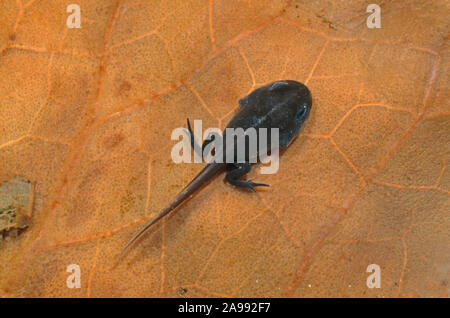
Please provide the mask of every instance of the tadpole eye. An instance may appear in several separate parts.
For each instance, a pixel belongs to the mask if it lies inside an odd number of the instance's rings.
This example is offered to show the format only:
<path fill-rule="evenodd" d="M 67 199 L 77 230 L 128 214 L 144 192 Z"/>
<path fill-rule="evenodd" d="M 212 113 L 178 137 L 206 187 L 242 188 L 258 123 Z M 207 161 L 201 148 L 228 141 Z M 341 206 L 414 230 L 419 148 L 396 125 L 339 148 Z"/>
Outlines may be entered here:
<path fill-rule="evenodd" d="M 302 105 L 297 111 L 296 116 L 295 114 L 295 119 L 298 121 L 302 119 L 306 116 L 307 112 L 307 107 L 306 105 Z"/>

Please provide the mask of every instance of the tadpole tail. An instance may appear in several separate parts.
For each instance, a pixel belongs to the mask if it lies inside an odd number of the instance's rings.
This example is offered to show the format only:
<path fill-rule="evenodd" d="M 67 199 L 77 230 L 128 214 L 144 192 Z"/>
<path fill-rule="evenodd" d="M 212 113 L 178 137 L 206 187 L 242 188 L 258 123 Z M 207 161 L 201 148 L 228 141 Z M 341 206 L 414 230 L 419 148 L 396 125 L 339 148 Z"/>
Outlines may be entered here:
<path fill-rule="evenodd" d="M 199 188 L 225 167 L 225 164 L 221 163 L 212 163 L 209 164 L 197 174 L 197 175 L 164 209 L 160 211 L 158 215 L 148 221 L 129 241 L 122 250 L 119 256 L 120 260 L 130 246 L 146 232 L 150 227 L 176 208 L 182 203 L 190 196 L 194 194 Z"/>

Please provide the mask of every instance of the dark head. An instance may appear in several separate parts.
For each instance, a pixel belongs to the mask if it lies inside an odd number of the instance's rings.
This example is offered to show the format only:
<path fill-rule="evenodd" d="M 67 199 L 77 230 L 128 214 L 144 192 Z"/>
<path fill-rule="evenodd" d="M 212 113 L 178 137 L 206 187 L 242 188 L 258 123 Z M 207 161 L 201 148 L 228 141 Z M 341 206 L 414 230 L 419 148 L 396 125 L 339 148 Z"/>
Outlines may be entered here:
<path fill-rule="evenodd" d="M 296 81 L 288 80 L 284 80 L 271 83 L 257 89 L 239 101 L 240 105 L 244 107 L 247 105 L 256 105 L 261 112 L 264 112 L 270 121 L 269 126 L 275 128 L 279 128 L 280 140 L 280 146 L 284 148 L 288 146 L 293 139 L 297 136 L 308 117 L 311 109 L 312 103 L 311 93 L 305 85 Z"/>

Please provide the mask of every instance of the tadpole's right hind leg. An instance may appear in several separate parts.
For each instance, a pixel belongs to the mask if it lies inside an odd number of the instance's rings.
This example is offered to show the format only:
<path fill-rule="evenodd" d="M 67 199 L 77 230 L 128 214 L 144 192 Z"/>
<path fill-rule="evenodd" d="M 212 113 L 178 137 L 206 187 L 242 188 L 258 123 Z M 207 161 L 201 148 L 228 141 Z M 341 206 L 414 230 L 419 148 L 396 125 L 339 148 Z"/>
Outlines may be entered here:
<path fill-rule="evenodd" d="M 255 187 L 260 186 L 269 187 L 269 184 L 255 183 L 249 180 L 241 180 L 240 178 L 246 174 L 250 171 L 251 167 L 250 163 L 235 163 L 231 165 L 233 166 L 232 170 L 229 170 L 226 175 L 226 179 L 229 183 L 238 187 L 250 189 L 251 191 L 256 192 Z"/>

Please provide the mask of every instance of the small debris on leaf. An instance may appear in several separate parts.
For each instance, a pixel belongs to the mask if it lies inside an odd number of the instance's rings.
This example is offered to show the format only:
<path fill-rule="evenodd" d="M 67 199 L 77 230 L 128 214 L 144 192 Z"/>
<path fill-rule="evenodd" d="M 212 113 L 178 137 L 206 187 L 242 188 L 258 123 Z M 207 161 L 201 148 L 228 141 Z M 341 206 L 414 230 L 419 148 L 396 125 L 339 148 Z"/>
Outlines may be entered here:
<path fill-rule="evenodd" d="M 33 201 L 33 195 L 34 195 L 32 183 L 30 181 L 20 177 L 14 177 L 14 178 L 0 184 L 0 239 L 10 236 L 11 237 L 17 237 L 29 224 L 29 220 L 31 216 Z"/>

